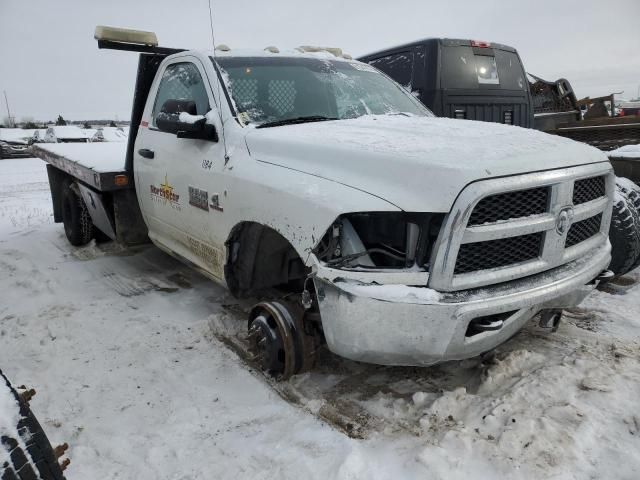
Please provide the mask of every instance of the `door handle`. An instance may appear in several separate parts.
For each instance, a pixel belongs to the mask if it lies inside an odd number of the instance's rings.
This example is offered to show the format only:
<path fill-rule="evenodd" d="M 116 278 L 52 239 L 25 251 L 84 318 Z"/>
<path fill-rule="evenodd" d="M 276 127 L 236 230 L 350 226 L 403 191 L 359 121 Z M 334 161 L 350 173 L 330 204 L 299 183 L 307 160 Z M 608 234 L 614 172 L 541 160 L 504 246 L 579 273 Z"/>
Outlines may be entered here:
<path fill-rule="evenodd" d="M 149 149 L 139 149 L 138 152 L 141 156 L 145 158 L 152 159 L 154 158 L 154 151 Z"/>

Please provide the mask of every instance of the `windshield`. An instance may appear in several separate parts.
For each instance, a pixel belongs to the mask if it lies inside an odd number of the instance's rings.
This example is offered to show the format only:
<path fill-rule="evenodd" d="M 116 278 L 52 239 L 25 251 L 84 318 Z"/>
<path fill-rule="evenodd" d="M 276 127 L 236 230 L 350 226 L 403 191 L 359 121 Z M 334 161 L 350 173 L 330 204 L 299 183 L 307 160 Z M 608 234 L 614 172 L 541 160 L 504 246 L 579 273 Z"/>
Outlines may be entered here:
<path fill-rule="evenodd" d="M 370 66 L 362 63 L 309 58 L 236 57 L 218 58 L 217 62 L 223 70 L 223 74 L 240 119 L 245 123 L 263 125 L 307 118 L 311 120 L 356 118 L 364 115 L 379 114 L 405 114 L 429 116 L 430 112 L 403 88 Z"/>

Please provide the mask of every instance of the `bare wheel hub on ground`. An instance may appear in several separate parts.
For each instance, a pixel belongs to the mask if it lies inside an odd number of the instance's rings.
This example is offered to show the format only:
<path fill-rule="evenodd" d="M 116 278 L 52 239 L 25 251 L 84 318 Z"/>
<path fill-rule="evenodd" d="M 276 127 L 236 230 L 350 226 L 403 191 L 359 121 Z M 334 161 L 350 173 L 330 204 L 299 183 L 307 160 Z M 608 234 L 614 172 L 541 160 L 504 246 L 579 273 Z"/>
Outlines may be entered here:
<path fill-rule="evenodd" d="M 249 334 L 250 348 L 255 360 L 263 370 L 275 377 L 286 379 L 293 375 L 307 370 L 312 364 L 313 348 L 304 330 L 303 320 L 304 310 L 299 306 L 279 301 L 259 302 L 251 311 L 249 317 Z"/>

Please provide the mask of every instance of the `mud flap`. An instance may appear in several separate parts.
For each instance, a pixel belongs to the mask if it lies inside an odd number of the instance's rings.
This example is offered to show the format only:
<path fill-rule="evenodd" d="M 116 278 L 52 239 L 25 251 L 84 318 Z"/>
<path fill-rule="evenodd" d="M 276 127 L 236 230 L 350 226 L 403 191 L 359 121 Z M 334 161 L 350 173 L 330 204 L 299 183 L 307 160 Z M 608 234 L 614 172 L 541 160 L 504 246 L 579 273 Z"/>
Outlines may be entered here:
<path fill-rule="evenodd" d="M 94 226 L 96 227 L 114 241 L 116 239 L 116 235 L 112 217 L 109 213 L 109 209 L 105 207 L 105 203 L 104 195 L 100 193 L 90 189 L 82 184 L 78 184 L 79 191 L 89 212 Z"/>

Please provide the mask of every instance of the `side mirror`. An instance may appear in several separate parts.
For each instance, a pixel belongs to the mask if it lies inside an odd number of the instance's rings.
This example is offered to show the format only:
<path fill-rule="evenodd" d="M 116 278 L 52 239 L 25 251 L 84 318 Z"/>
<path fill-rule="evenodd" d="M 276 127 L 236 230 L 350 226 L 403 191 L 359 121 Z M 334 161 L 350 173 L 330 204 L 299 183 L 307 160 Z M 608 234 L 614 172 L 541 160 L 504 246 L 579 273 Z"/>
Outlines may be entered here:
<path fill-rule="evenodd" d="M 165 102 L 156 118 L 156 124 L 159 130 L 168 133 L 176 134 L 177 138 L 186 138 L 206 140 L 216 142 L 218 141 L 218 135 L 215 126 L 208 123 L 205 115 L 196 115 L 196 106 L 195 102 L 188 100 L 184 100 L 170 99 Z"/>

